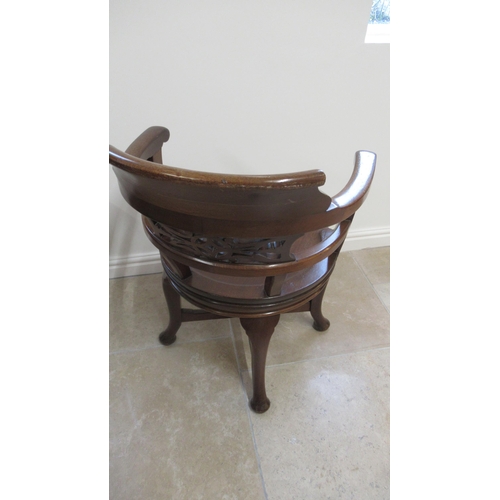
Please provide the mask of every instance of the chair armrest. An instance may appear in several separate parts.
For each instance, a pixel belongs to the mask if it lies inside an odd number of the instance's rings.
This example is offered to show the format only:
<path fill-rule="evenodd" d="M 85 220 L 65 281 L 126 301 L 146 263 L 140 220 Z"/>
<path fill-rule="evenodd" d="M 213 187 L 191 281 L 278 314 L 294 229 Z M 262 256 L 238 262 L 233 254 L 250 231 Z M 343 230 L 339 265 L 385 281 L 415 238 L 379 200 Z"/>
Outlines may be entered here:
<path fill-rule="evenodd" d="M 355 163 L 353 172 L 350 179 L 344 188 L 336 195 L 332 199 L 332 203 L 337 207 L 344 210 L 350 214 L 354 213 L 362 204 L 367 195 L 374 175 L 376 163 L 376 157 L 375 153 L 368 151 L 357 151 L 355 157 Z"/>
<path fill-rule="evenodd" d="M 161 163 L 161 151 L 163 143 L 168 141 L 170 134 L 167 128 L 159 126 L 153 126 L 144 131 L 141 135 L 134 140 L 127 149 L 126 152 L 131 155 L 146 160 L 154 158 L 157 163 Z"/>

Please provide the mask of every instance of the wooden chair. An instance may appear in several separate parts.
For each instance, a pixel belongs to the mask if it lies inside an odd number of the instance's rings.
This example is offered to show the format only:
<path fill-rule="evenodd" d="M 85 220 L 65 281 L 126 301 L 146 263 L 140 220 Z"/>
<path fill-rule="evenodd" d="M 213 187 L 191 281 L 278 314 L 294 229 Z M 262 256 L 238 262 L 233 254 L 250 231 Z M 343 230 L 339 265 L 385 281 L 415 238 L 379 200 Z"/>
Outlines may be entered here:
<path fill-rule="evenodd" d="M 109 158 L 125 200 L 141 214 L 147 236 L 159 250 L 164 271 L 163 286 L 170 317 L 169 325 L 159 336 L 161 344 L 171 345 L 182 322 L 237 317 L 248 336 L 251 349 L 253 390 L 250 406 L 257 413 L 265 412 L 271 406 L 265 388 L 265 364 L 269 342 L 281 314 L 309 310 L 314 321 L 312 327 L 323 332 L 330 324 L 321 311 L 323 295 L 355 213 L 366 198 L 375 170 L 376 154 L 366 151 L 357 151 L 352 175 L 345 188 L 332 198 L 317 189 L 326 182 L 326 176 L 320 169 L 280 175 L 249 176 L 198 172 L 162 165 L 161 145 L 169 139 L 169 131 L 162 127 L 151 127 L 138 137 L 124 153 L 110 145 Z M 181 296 L 194 305 L 200 309 L 181 309 Z"/>

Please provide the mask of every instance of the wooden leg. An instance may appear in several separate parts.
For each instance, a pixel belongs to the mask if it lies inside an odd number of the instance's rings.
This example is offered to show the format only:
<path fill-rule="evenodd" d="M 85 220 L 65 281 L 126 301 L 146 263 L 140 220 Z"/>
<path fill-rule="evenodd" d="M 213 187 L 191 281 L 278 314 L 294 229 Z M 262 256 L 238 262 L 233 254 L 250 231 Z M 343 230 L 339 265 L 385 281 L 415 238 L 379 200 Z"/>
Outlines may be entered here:
<path fill-rule="evenodd" d="M 326 285 L 321 293 L 311 300 L 311 307 L 310 311 L 313 318 L 314 319 L 313 328 L 319 331 L 324 331 L 328 329 L 330 325 L 330 321 L 323 316 L 322 311 L 322 303 L 324 295 L 326 290 Z"/>
<path fill-rule="evenodd" d="M 160 334 L 159 339 L 163 345 L 170 345 L 176 341 L 176 334 L 180 327 L 182 322 L 181 299 L 179 294 L 173 287 L 168 277 L 164 272 L 163 279 L 163 289 L 169 312 L 170 318 L 168 327 Z"/>
<path fill-rule="evenodd" d="M 252 364 L 253 395 L 249 406 L 257 413 L 263 413 L 269 409 L 270 405 L 270 401 L 267 397 L 265 387 L 265 363 L 270 339 L 279 320 L 280 315 L 258 318 L 240 318 L 241 325 L 245 330 L 248 336 L 251 350 Z"/>

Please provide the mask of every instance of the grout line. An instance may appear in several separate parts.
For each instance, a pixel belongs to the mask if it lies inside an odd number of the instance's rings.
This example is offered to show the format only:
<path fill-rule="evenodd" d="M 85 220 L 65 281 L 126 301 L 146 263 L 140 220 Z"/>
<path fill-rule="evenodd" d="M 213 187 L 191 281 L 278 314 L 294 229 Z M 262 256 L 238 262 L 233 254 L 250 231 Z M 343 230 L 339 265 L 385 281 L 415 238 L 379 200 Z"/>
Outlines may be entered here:
<path fill-rule="evenodd" d="M 112 355 L 127 353 L 130 353 L 144 351 L 155 349 L 157 349 L 164 346 L 160 344 L 161 345 L 148 346 L 140 348 L 127 348 L 119 349 L 114 351 L 110 351 L 109 353 L 110 357 Z"/>
<path fill-rule="evenodd" d="M 129 278 L 131 279 L 139 277 L 148 276 L 161 276 L 163 272 L 158 272 L 150 273 L 144 272 L 144 273 L 121 276 L 111 277 L 110 276 L 109 281 L 121 280 Z"/>
<path fill-rule="evenodd" d="M 390 314 L 390 310 L 389 309 L 378 293 L 376 289 L 374 287 L 374 290 L 377 295 L 377 296 L 388 313 Z"/>
<path fill-rule="evenodd" d="M 165 346 L 159 342 L 158 345 L 153 345 L 144 347 L 132 348 L 124 348 L 109 352 L 109 355 L 113 355 L 117 354 L 137 352 L 150 350 L 160 348 L 162 348 L 180 345 L 184 345 L 196 343 L 202 343 L 207 342 L 224 339 L 230 339 L 232 335 L 225 335 L 206 339 L 180 341 L 180 343 L 178 338 L 175 343 L 170 346 Z"/>
<path fill-rule="evenodd" d="M 297 360 L 288 362 L 272 364 L 266 365 L 266 369 L 269 368 L 298 364 L 305 363 L 311 361 L 324 360 L 338 357 L 345 356 L 367 352 L 385 350 L 389 350 L 391 345 L 380 345 L 382 346 L 377 346 L 358 349 L 358 350 L 342 352 L 334 354 L 327 356 L 315 357 Z M 251 371 L 250 367 L 247 369 L 242 372 L 249 372 Z"/>
<path fill-rule="evenodd" d="M 255 455 L 264 495 L 264 499 L 268 500 L 268 497 L 261 465 L 260 458 L 257 447 L 255 436 L 254 429 L 250 414 L 251 410 L 248 403 L 248 397 L 244 383 L 243 378 L 243 372 L 241 369 L 237 351 L 235 338 L 231 322 L 231 319 L 228 319 L 230 326 L 230 332 L 233 344 L 233 347 L 237 365 L 240 381 L 241 386 L 244 397 L 247 402 L 246 407 L 246 411 L 249 424 L 250 432 L 254 448 Z"/>
<path fill-rule="evenodd" d="M 362 267 L 359 263 L 355 256 L 356 251 L 351 251 L 352 256 L 355 263 L 358 268 L 362 273 L 370 285 L 372 289 L 383 306 L 388 313 L 390 314 L 390 312 L 384 301 L 383 301 L 375 288 L 375 287 Z"/>

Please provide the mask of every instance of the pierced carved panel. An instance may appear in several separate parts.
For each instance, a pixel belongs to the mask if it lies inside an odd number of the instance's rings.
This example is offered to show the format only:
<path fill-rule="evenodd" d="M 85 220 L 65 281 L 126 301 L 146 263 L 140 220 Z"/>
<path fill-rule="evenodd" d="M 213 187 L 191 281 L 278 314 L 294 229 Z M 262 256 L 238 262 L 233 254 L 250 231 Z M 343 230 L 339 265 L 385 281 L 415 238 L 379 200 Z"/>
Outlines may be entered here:
<path fill-rule="evenodd" d="M 225 263 L 256 264 L 270 264 L 291 261 L 295 258 L 290 253 L 290 248 L 292 244 L 300 235 L 270 238 L 239 238 L 206 236 L 183 230 L 173 228 L 155 221 L 151 221 L 155 235 L 168 246 L 174 250 L 185 255 Z"/>

